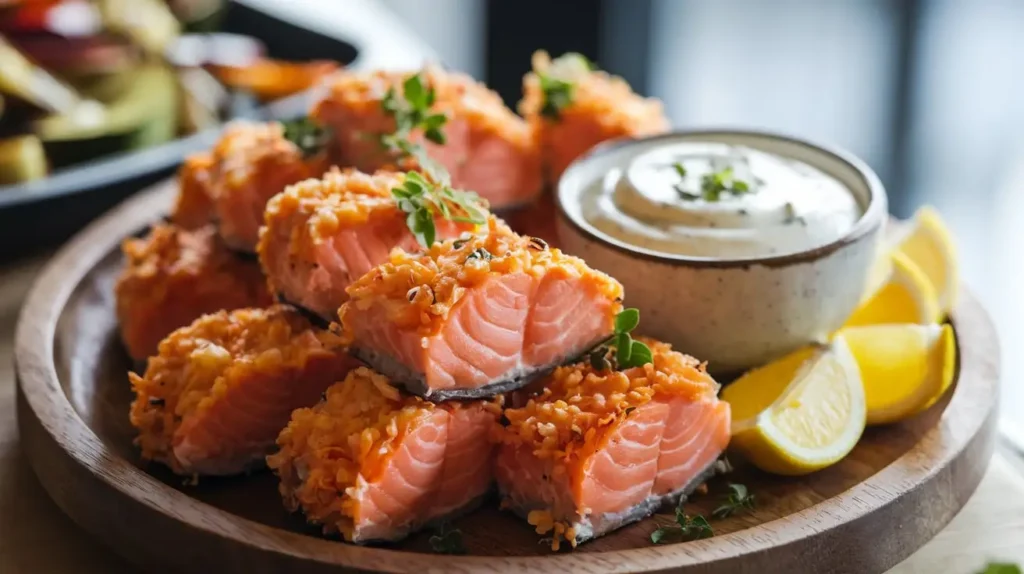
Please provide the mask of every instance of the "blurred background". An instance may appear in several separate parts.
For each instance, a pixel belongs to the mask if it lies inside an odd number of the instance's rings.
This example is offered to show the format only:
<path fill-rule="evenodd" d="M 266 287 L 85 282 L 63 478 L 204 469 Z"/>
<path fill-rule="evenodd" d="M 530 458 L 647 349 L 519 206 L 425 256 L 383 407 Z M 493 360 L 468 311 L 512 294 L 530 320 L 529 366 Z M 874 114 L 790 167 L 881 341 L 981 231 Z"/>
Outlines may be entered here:
<path fill-rule="evenodd" d="M 534 49 L 582 52 L 610 72 L 624 76 L 637 91 L 661 98 L 676 127 L 737 126 L 770 129 L 845 147 L 862 157 L 879 173 L 889 192 L 893 213 L 906 218 L 921 204 L 935 204 L 957 235 L 964 277 L 993 313 L 1002 336 L 1007 413 L 1024 409 L 1024 360 L 1016 350 L 1024 339 L 1024 279 L 1016 255 L 1024 250 L 1024 0 L 267 0 L 0 0 L 0 246 L 0 259 L 10 260 L 53 244 L 142 185 L 168 175 L 185 152 L 209 145 L 211 129 L 224 119 L 272 114 L 264 105 L 305 90 L 336 64 L 410 68 L 425 59 L 437 59 L 488 83 L 514 108 Z M 132 161 L 111 167 L 96 162 L 132 152 Z M 172 92 L 184 96 L 185 110 L 173 111 Z M 97 119 L 86 129 L 75 128 L 91 112 Z M 89 196 L 69 192 L 91 187 Z M 186 37 L 169 34 L 178 25 Z M 106 112 L 95 116 L 95 102 Z"/>

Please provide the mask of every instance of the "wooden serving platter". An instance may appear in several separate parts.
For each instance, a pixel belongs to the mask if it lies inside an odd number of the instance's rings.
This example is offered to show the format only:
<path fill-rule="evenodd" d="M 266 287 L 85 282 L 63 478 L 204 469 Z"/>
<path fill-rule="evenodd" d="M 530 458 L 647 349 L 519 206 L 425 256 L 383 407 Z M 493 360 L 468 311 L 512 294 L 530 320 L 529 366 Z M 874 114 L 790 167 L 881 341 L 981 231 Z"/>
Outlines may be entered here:
<path fill-rule="evenodd" d="M 493 503 L 453 524 L 463 532 L 469 557 L 431 554 L 426 533 L 391 547 L 360 547 L 325 538 L 282 507 L 273 476 L 266 472 L 230 479 L 206 479 L 192 487 L 157 465 L 146 465 L 138 457 L 127 415 L 131 394 L 125 373 L 132 367 L 117 338 L 112 285 L 121 264 L 118 242 L 163 216 L 176 188 L 167 182 L 130 200 L 83 231 L 54 258 L 37 282 L 24 307 L 17 330 L 18 417 L 23 446 L 41 482 L 60 507 L 79 524 L 121 554 L 148 569 L 215 572 L 335 572 L 339 567 L 364 571 L 525 572 L 680 572 L 703 573 L 882 572 L 902 560 L 940 530 L 966 502 L 983 476 L 995 442 L 999 371 L 997 339 L 987 315 L 972 296 L 966 292 L 952 317 L 960 352 L 957 383 L 945 399 L 923 414 L 901 424 L 869 429 L 853 452 L 840 463 L 824 471 L 802 478 L 775 477 L 741 466 L 727 480 L 745 483 L 758 500 L 754 512 L 711 522 L 717 536 L 700 541 L 654 546 L 648 538 L 658 524 L 672 521 L 669 515 L 656 516 L 570 551 L 552 554 L 524 521 L 497 510 Z M 710 516 L 725 488 L 725 479 L 710 483 L 710 494 L 694 497 L 686 511 Z"/>

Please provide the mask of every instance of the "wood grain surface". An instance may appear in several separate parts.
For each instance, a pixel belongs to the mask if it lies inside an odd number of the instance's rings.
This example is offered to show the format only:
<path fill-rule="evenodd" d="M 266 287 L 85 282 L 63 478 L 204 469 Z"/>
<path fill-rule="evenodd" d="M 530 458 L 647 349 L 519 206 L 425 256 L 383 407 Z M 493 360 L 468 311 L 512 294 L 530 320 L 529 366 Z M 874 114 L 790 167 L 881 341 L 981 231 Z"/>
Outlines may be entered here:
<path fill-rule="evenodd" d="M 756 511 L 713 523 L 717 535 L 709 540 L 652 547 L 648 535 L 665 516 L 652 518 L 580 547 L 575 553 L 548 554 L 524 522 L 489 508 L 457 521 L 472 556 L 454 557 L 426 554 L 426 535 L 417 536 L 395 548 L 364 548 L 323 539 L 281 508 L 272 476 L 262 472 L 245 478 L 202 481 L 198 487 L 184 487 L 180 479 L 138 461 L 126 415 L 130 394 L 124 373 L 130 366 L 116 339 L 111 286 L 119 265 L 118 242 L 163 215 L 174 189 L 166 185 L 136 198 L 96 223 L 61 251 L 42 274 L 23 310 L 17 334 L 18 409 L 23 448 L 45 488 L 68 515 L 134 562 L 182 570 L 333 571 L 338 565 L 360 570 L 469 572 L 555 571 L 606 572 L 663 571 L 682 568 L 685 572 L 881 572 L 902 560 L 941 529 L 963 505 L 981 479 L 993 448 L 998 384 L 998 346 L 987 316 L 968 294 L 953 314 L 961 351 L 960 379 L 951 395 L 922 416 L 898 425 L 869 430 L 849 458 L 828 470 L 800 479 L 773 477 L 742 467 L 729 479 L 746 483 L 758 496 Z M 724 485 L 712 483 L 710 493 L 688 504 L 688 511 L 707 514 L 717 503 Z"/>

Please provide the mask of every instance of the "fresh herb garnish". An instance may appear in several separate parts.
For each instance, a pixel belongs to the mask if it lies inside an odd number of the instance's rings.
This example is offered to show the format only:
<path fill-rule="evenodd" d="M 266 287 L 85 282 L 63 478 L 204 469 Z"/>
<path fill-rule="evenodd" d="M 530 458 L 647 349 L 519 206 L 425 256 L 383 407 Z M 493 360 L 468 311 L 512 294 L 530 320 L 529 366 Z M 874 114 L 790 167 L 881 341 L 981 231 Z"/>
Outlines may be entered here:
<path fill-rule="evenodd" d="M 429 539 L 432 550 L 436 553 L 458 555 L 466 554 L 466 550 L 462 538 L 462 532 L 458 529 L 451 529 L 447 524 L 441 524 Z"/>
<path fill-rule="evenodd" d="M 305 158 L 318 154 L 325 147 L 330 135 L 330 131 L 307 116 L 292 120 L 280 122 L 283 128 L 283 134 L 284 138 L 294 144 L 302 153 Z"/>
<path fill-rule="evenodd" d="M 613 335 L 590 353 L 589 360 L 592 367 L 599 372 L 611 368 L 618 370 L 642 366 L 647 363 L 652 362 L 653 358 L 651 350 L 645 343 L 632 339 L 631 332 L 639 325 L 639 311 L 634 308 L 628 308 L 620 312 L 616 317 L 613 330 Z M 609 353 L 614 351 L 609 359 Z"/>
<path fill-rule="evenodd" d="M 548 68 L 547 73 L 537 72 L 543 97 L 543 102 L 540 112 L 543 117 L 556 121 L 561 118 L 561 111 L 572 104 L 574 97 L 575 86 L 572 79 L 582 73 L 596 68 L 584 55 L 576 53 L 567 53 L 556 59 Z"/>
<path fill-rule="evenodd" d="M 574 87 L 572 83 L 560 79 L 547 76 L 543 74 L 539 74 L 540 85 L 543 95 L 543 103 L 540 112 L 543 117 L 556 121 L 560 119 L 561 111 L 572 103 Z"/>
<path fill-rule="evenodd" d="M 681 178 L 685 178 L 687 175 L 687 171 L 685 167 L 681 162 L 677 162 L 672 164 L 672 166 L 680 177 Z"/>
<path fill-rule="evenodd" d="M 676 524 L 660 527 L 651 533 L 651 541 L 655 544 L 703 539 L 712 537 L 714 533 L 712 528 L 706 519 L 700 515 L 688 517 L 681 508 L 676 508 Z"/>
<path fill-rule="evenodd" d="M 429 181 L 418 172 L 408 172 L 402 185 L 391 190 L 392 195 L 401 211 L 407 214 L 406 221 L 408 227 L 422 246 L 428 247 L 436 241 L 436 229 L 433 218 L 437 215 L 454 222 L 480 224 L 487 223 L 482 201 L 475 193 L 453 189 L 447 185 Z"/>
<path fill-rule="evenodd" d="M 615 348 L 615 356 L 618 367 L 622 369 L 641 366 L 652 361 L 652 353 L 650 349 L 645 343 L 632 339 L 631 332 L 639 325 L 639 311 L 634 308 L 628 308 L 619 313 L 615 320 L 612 344 Z"/>
<path fill-rule="evenodd" d="M 750 510 L 754 509 L 755 500 L 754 496 L 750 494 L 746 486 L 742 484 L 734 483 L 730 483 L 728 487 L 730 491 L 724 503 L 712 512 L 712 516 L 717 519 L 723 519 L 728 517 L 739 511 Z"/>
<path fill-rule="evenodd" d="M 439 145 L 447 143 L 442 129 L 448 118 L 444 113 L 430 113 L 436 98 L 434 87 L 428 87 L 420 74 L 415 74 L 403 81 L 401 97 L 393 87 L 388 89 L 381 101 L 381 108 L 395 120 L 396 132 L 380 135 L 380 145 L 399 158 L 410 157 L 416 159 L 426 177 L 416 172 L 408 173 L 402 185 L 392 190 L 392 196 L 406 216 L 406 224 L 421 245 L 428 247 L 436 241 L 436 229 L 434 220 L 436 216 L 455 222 L 479 224 L 486 223 L 486 205 L 475 193 L 453 189 L 449 175 L 443 167 L 427 155 L 425 148 L 409 139 L 411 131 L 421 129 L 426 139 Z"/>
<path fill-rule="evenodd" d="M 988 563 L 985 568 L 976 574 L 1022 574 L 1022 570 L 1018 565 L 1010 563 Z"/>

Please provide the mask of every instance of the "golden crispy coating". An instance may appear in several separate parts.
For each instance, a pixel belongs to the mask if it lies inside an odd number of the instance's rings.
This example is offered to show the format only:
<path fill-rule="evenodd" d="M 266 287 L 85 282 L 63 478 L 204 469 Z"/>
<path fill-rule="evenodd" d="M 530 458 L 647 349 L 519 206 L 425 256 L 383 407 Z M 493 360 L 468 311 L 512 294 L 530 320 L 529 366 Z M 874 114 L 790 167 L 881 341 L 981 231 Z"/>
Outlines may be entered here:
<path fill-rule="evenodd" d="M 122 338 L 129 353 L 135 360 L 142 360 L 156 352 L 159 341 L 174 330 L 187 324 L 202 315 L 224 309 L 269 305 L 272 301 L 257 262 L 240 258 L 225 247 L 210 224 L 191 231 L 172 225 L 160 224 L 153 227 L 146 237 L 126 239 L 121 246 L 127 263 L 115 286 L 117 314 L 120 322 Z"/>

